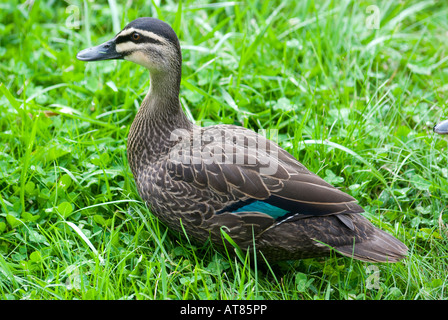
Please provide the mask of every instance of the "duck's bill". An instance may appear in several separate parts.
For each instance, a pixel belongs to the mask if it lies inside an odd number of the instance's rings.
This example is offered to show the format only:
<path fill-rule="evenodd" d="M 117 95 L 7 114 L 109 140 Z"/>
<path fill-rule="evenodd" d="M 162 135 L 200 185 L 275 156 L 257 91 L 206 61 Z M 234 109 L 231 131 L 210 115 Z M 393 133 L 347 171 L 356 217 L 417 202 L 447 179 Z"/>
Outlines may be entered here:
<path fill-rule="evenodd" d="M 100 45 L 90 48 L 85 49 L 79 52 L 76 56 L 78 60 L 85 61 L 95 61 L 115 59 L 123 59 L 123 55 L 116 51 L 116 47 L 115 40 L 113 39 Z"/>
<path fill-rule="evenodd" d="M 448 120 L 445 120 L 438 124 L 433 128 L 434 132 L 440 134 L 448 134 Z"/>

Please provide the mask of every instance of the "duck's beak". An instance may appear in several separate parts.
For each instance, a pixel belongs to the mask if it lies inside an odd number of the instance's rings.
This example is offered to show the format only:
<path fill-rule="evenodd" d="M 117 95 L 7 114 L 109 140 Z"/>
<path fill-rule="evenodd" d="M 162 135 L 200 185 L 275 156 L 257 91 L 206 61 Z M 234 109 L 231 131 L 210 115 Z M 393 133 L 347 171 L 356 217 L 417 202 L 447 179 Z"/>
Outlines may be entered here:
<path fill-rule="evenodd" d="M 100 45 L 90 48 L 85 49 L 79 52 L 76 56 L 78 60 L 85 61 L 95 61 L 115 59 L 123 59 L 123 55 L 116 51 L 116 46 L 115 39 L 106 42 Z"/>
<path fill-rule="evenodd" d="M 433 129 L 435 133 L 442 134 L 448 134 L 448 120 L 445 120 L 436 125 Z"/>

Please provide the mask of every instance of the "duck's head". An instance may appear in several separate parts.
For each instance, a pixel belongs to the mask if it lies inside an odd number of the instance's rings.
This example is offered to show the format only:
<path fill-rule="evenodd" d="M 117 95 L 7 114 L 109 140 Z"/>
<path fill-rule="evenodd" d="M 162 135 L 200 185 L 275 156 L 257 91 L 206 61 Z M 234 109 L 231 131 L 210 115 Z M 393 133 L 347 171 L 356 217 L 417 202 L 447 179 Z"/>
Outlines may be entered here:
<path fill-rule="evenodd" d="M 84 61 L 94 61 L 116 59 L 123 59 L 131 61 L 141 65 L 153 72 L 173 72 L 173 70 L 180 73 L 181 63 L 181 51 L 179 41 L 175 32 L 167 23 L 157 19 L 148 17 L 144 17 L 135 20 L 131 22 L 112 39 L 100 45 L 80 51 L 77 55 L 77 59 Z"/>
<path fill-rule="evenodd" d="M 435 133 L 442 134 L 448 134 L 448 120 L 445 120 L 436 125 L 433 129 Z"/>

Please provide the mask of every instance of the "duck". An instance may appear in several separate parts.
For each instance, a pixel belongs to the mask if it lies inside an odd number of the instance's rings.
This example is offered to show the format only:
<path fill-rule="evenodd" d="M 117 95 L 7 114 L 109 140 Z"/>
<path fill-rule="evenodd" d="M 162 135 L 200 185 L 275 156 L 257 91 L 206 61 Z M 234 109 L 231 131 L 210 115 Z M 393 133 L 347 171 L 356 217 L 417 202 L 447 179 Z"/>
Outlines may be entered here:
<path fill-rule="evenodd" d="M 153 17 L 141 17 L 129 23 L 110 40 L 100 45 L 82 50 L 75 56 L 82 61 L 96 61 L 118 59 L 131 61 L 149 70 L 149 90 L 136 114 L 129 131 L 127 143 L 127 159 L 134 178 L 139 195 L 153 214 L 169 228 L 185 235 L 198 243 L 204 243 L 208 240 L 218 249 L 257 253 L 257 257 L 269 263 L 285 260 L 296 260 L 331 256 L 332 252 L 361 261 L 395 263 L 406 257 L 408 249 L 406 245 L 390 234 L 376 227 L 361 214 L 365 212 L 353 197 L 333 186 L 311 171 L 276 143 L 249 129 L 238 125 L 222 124 L 201 127 L 189 120 L 182 108 L 179 97 L 182 71 L 182 54 L 179 40 L 175 32 L 168 23 Z"/>
<path fill-rule="evenodd" d="M 433 131 L 436 133 L 443 135 L 444 135 L 448 134 L 448 120 L 444 120 L 433 127 Z"/>

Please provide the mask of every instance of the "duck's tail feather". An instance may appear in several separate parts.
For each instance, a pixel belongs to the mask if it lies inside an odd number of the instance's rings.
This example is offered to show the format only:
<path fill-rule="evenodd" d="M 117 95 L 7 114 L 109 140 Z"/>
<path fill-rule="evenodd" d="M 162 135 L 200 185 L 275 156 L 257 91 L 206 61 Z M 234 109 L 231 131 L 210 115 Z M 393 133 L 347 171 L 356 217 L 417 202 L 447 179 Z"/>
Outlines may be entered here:
<path fill-rule="evenodd" d="M 359 243 L 355 243 L 351 245 L 340 246 L 335 248 L 338 252 L 346 256 L 368 262 L 379 262 L 394 263 L 399 261 L 406 257 L 408 250 L 407 246 L 391 235 L 375 227 L 375 231 L 369 238 Z"/>

